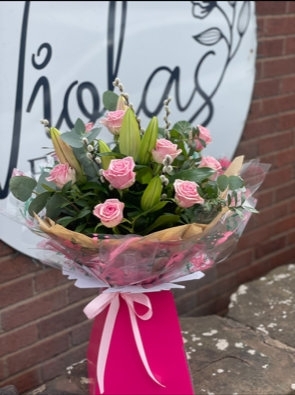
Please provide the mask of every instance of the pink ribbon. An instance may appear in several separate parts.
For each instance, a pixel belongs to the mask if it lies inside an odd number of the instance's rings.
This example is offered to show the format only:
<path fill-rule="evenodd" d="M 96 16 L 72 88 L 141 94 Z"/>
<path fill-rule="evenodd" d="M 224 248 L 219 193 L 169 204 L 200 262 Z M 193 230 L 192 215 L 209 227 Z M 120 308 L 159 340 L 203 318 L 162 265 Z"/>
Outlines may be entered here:
<path fill-rule="evenodd" d="M 103 293 L 91 301 L 83 310 L 87 317 L 91 319 L 102 312 L 109 305 L 109 310 L 107 314 L 105 324 L 102 332 L 102 336 L 98 352 L 97 365 L 97 375 L 98 385 L 102 394 L 104 391 L 104 377 L 106 362 L 116 319 L 120 305 L 120 296 L 124 299 L 127 305 L 129 313 L 132 329 L 139 355 L 148 374 L 156 383 L 165 388 L 154 376 L 149 366 L 142 341 L 136 317 L 146 321 L 151 318 L 153 313 L 150 300 L 146 294 L 140 293 L 124 293 L 114 292 L 112 293 Z M 141 315 L 137 313 L 134 304 L 136 302 L 148 308 L 147 312 Z"/>

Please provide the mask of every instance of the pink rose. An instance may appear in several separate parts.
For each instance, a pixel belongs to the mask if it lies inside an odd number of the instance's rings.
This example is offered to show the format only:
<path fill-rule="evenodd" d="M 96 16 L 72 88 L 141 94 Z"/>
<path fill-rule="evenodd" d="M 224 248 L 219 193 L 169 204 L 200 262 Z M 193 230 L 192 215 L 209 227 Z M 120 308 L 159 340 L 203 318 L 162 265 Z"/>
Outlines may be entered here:
<path fill-rule="evenodd" d="M 177 203 L 180 207 L 187 208 L 191 207 L 195 204 L 200 204 L 204 203 L 204 199 L 200 196 L 197 190 L 198 184 L 193 181 L 189 181 L 178 179 L 176 179 L 173 184 L 175 192 L 175 199 Z"/>
<path fill-rule="evenodd" d="M 109 129 L 109 131 L 115 135 L 118 135 L 122 124 L 123 118 L 125 114 L 125 110 L 117 110 L 113 111 L 109 111 L 106 115 L 106 117 L 101 119 L 100 122 Z"/>
<path fill-rule="evenodd" d="M 200 151 L 206 147 L 211 141 L 212 143 L 212 138 L 209 130 L 206 128 L 200 125 L 197 126 L 199 133 L 197 137 L 196 135 L 194 139 L 195 147 L 196 151 Z"/>
<path fill-rule="evenodd" d="M 54 182 L 57 186 L 57 187 L 61 188 L 67 183 L 71 181 L 74 183 L 76 182 L 76 174 L 74 169 L 70 168 L 69 164 L 65 163 L 67 164 L 59 164 L 54 167 L 50 172 L 49 174 L 51 174 L 45 179 L 48 181 Z"/>
<path fill-rule="evenodd" d="M 214 173 L 210 178 L 214 180 L 215 179 L 219 176 L 218 175 L 222 174 L 223 170 L 221 165 L 219 161 L 213 157 L 211 156 L 206 156 L 201 159 L 199 166 L 200 167 L 206 167 L 210 168 L 214 170 Z"/>
<path fill-rule="evenodd" d="M 152 150 L 152 154 L 153 158 L 156 163 L 162 164 L 166 156 L 169 155 L 173 160 L 183 151 L 180 149 L 178 149 L 178 146 L 170 141 L 166 139 L 162 138 L 163 139 L 158 139 L 156 143 L 155 149 Z"/>
<path fill-rule="evenodd" d="M 103 203 L 101 203 L 95 206 L 93 210 L 93 214 L 100 219 L 101 223 L 105 226 L 109 228 L 115 227 L 116 226 L 121 222 L 123 218 L 123 214 L 124 204 L 117 199 L 108 199 Z"/>
<path fill-rule="evenodd" d="M 120 190 L 125 189 L 129 187 L 134 184 L 135 180 L 136 174 L 133 170 L 135 163 L 132 157 L 126 157 L 122 159 L 112 159 L 107 170 L 103 170 L 102 174 L 109 182 L 113 187 Z"/>

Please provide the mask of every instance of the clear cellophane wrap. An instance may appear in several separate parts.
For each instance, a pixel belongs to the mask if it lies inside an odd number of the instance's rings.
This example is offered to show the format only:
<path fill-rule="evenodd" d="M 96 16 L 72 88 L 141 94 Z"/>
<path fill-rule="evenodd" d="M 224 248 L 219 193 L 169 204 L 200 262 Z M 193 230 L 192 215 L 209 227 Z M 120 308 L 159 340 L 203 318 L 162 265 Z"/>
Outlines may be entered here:
<path fill-rule="evenodd" d="M 37 224 L 35 231 L 45 236 L 44 240 L 39 244 L 40 260 L 49 265 L 57 266 L 62 269 L 64 265 L 75 267 L 100 281 L 105 287 L 116 287 L 140 285 L 147 288 L 153 286 L 169 282 L 198 271 L 203 271 L 228 257 L 235 247 L 251 215 L 251 211 L 245 209 L 239 215 L 226 206 L 208 225 L 193 223 L 174 227 L 152 233 L 146 236 L 131 235 L 97 235 L 90 237 L 67 229 L 48 218 L 36 216 Z M 270 166 L 255 160 L 245 163 L 242 155 L 234 159 L 228 169 L 225 171 L 225 175 L 240 175 L 244 180 L 247 193 L 247 204 L 255 208 L 256 200 L 253 195 L 262 183 Z M 47 253 L 42 256 L 42 251 Z"/>

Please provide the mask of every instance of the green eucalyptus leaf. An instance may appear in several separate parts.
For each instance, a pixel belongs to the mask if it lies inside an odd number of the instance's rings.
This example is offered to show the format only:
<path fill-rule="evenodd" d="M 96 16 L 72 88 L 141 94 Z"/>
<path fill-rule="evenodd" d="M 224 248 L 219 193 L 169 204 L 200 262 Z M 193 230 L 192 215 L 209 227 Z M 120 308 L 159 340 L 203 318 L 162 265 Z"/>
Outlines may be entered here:
<path fill-rule="evenodd" d="M 11 192 L 17 199 L 22 201 L 24 202 L 30 198 L 34 189 L 35 188 L 37 184 L 36 180 L 32 179 L 31 177 L 25 176 L 15 176 L 10 179 L 9 186 Z"/>
<path fill-rule="evenodd" d="M 212 181 L 206 183 L 202 190 L 203 191 L 202 196 L 205 195 L 206 199 L 215 199 L 217 198 L 219 194 L 218 192 L 218 188 L 216 183 Z"/>
<path fill-rule="evenodd" d="M 229 183 L 228 178 L 226 175 L 220 175 L 217 179 L 217 183 L 219 190 L 223 192 L 224 191 L 227 189 Z"/>
<path fill-rule="evenodd" d="M 241 177 L 237 176 L 234 176 L 232 175 L 228 177 L 229 184 L 229 188 L 232 190 L 238 189 L 243 187 L 244 185 L 244 183 Z"/>
<path fill-rule="evenodd" d="M 44 192 L 34 198 L 31 202 L 28 209 L 30 215 L 33 216 L 35 212 L 37 215 L 39 212 L 43 210 L 47 203 L 49 198 L 53 195 L 52 194 L 51 192 Z"/>
<path fill-rule="evenodd" d="M 162 192 L 162 187 L 163 189 L 162 183 L 159 177 L 160 176 L 155 176 L 150 182 L 145 189 L 141 198 L 141 207 L 143 211 L 146 211 L 150 209 L 157 204 L 160 200 Z"/>
<path fill-rule="evenodd" d="M 60 135 L 60 136 L 64 142 L 65 142 L 69 145 L 74 148 L 82 148 L 84 145 L 83 138 L 88 138 L 86 139 L 90 142 L 89 143 L 95 140 L 99 133 L 101 129 L 100 128 L 96 128 L 89 131 L 91 132 L 86 133 L 84 132 L 83 134 L 79 135 L 72 132 L 66 132 Z"/>
<path fill-rule="evenodd" d="M 140 145 L 141 138 L 140 140 L 140 133 L 139 126 L 134 113 L 133 109 L 128 108 L 125 113 L 120 130 L 119 143 L 119 149 L 121 153 L 127 156 L 132 156 L 136 162 Z"/>
<path fill-rule="evenodd" d="M 91 129 L 88 133 L 87 131 L 83 137 L 86 137 L 89 142 L 93 142 L 97 137 L 102 129 L 103 128 L 95 128 Z"/>
<path fill-rule="evenodd" d="M 83 121 L 82 121 L 79 117 L 76 121 L 74 126 L 71 132 L 69 133 L 80 135 L 80 136 L 84 134 L 85 132 L 85 125 Z"/>
<path fill-rule="evenodd" d="M 97 165 L 90 159 L 86 156 L 84 148 L 73 148 L 73 151 L 75 156 L 79 162 L 82 168 L 84 174 L 87 174 L 88 179 L 93 179 L 97 178 Z M 81 181 L 85 182 L 85 175 Z M 84 183 L 78 183 L 82 185 Z"/>
<path fill-rule="evenodd" d="M 107 91 L 103 93 L 103 103 L 106 110 L 111 111 L 115 111 L 117 107 L 117 104 L 119 96 L 112 91 Z"/>
<path fill-rule="evenodd" d="M 46 171 L 42 171 L 38 179 L 38 181 L 35 189 L 36 193 L 40 194 L 46 191 L 53 192 L 55 192 L 57 188 L 55 183 L 54 183 L 45 179 L 49 176 L 49 172 Z"/>
<path fill-rule="evenodd" d="M 178 121 L 178 122 L 174 124 L 172 130 L 174 130 L 181 134 L 183 136 L 187 138 L 187 137 L 192 129 L 192 127 L 190 123 L 186 121 Z"/>
<path fill-rule="evenodd" d="M 139 150 L 138 158 L 138 162 L 141 164 L 148 164 L 151 160 L 151 152 L 155 147 L 158 135 L 158 118 L 154 116 L 150 121 L 146 130 L 141 140 Z"/>

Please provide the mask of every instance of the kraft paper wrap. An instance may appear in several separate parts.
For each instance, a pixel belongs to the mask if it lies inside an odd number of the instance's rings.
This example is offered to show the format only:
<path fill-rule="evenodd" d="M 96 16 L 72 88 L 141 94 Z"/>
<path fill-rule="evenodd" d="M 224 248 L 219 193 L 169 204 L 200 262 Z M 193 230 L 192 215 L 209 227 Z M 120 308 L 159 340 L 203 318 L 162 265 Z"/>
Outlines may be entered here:
<path fill-rule="evenodd" d="M 216 224 L 228 209 L 226 206 L 208 225 L 195 223 L 183 225 L 165 229 L 160 231 L 154 232 L 146 236 L 142 236 L 141 240 L 154 241 L 173 241 L 186 240 L 190 238 L 195 238 L 197 239 Z M 38 215 L 34 214 L 42 231 L 50 236 L 69 241 L 84 248 L 89 249 L 99 250 L 99 245 L 102 240 L 97 240 L 82 234 L 67 229 L 48 218 L 41 219 Z M 227 177 L 232 175 L 239 176 L 244 160 L 244 156 L 237 156 L 231 163 L 224 173 Z M 115 247 L 121 243 L 120 239 L 114 239 L 110 238 L 107 243 L 113 243 Z M 226 196 L 227 191 L 224 191 L 221 196 L 222 197 Z"/>

